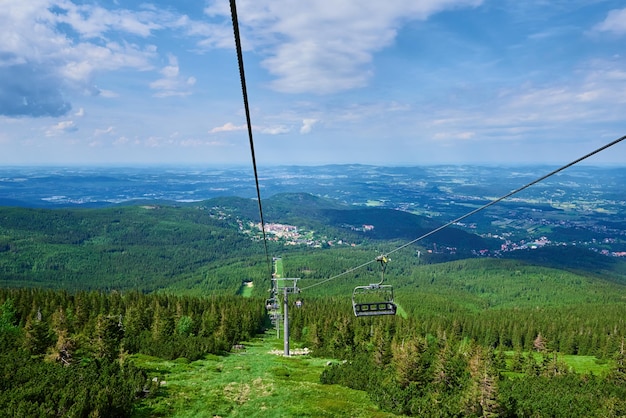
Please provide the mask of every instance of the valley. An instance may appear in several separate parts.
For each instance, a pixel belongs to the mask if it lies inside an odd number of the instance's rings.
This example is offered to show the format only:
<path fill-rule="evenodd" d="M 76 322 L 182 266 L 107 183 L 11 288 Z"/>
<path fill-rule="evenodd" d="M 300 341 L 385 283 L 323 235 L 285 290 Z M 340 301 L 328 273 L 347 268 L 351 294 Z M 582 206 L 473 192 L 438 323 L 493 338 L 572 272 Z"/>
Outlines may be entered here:
<path fill-rule="evenodd" d="M 251 178 L 233 168 L 212 171 L 102 170 L 4 169 L 0 189 L 4 192 L 0 214 L 0 336 L 3 358 L 13 358 L 23 371 L 19 378 L 4 382 L 0 411 L 11 416 L 27 416 L 47 410 L 57 415 L 112 411 L 110 400 L 116 399 L 118 416 L 402 416 L 612 416 L 626 413 L 622 381 L 626 381 L 626 274 L 623 183 L 624 169 L 583 167 L 501 203 L 411 245 L 405 244 L 531 180 L 541 168 L 508 170 L 497 167 L 384 167 L 350 166 L 276 167 L 268 171 L 263 201 L 267 255 L 258 218 L 258 204 L 245 188 Z M 266 256 L 281 257 L 281 276 L 300 278 L 300 309 L 289 309 L 293 347 L 309 348 L 309 355 L 286 358 L 269 353 L 281 345 L 264 307 L 271 284 Z M 373 258 L 391 252 L 384 283 L 392 285 L 402 314 L 384 318 L 354 318 L 350 297 L 355 286 L 378 282 L 381 273 Z M 106 398 L 64 391 L 76 379 L 90 378 L 94 387 L 111 388 L 111 382 L 124 382 Z M 57 389 L 47 399 L 37 385 L 37 380 Z M 12 362 L 4 362 L 4 375 L 14 374 Z"/>

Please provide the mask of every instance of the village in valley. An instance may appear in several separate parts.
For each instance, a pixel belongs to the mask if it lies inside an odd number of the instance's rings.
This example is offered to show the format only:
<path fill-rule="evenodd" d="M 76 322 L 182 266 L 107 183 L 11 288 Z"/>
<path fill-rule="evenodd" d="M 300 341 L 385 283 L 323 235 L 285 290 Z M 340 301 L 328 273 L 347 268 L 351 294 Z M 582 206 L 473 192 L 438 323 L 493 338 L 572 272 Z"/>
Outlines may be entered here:
<path fill-rule="evenodd" d="M 319 248 L 337 246 L 355 246 L 358 244 L 339 238 L 332 238 L 318 234 L 314 231 L 301 228 L 296 226 L 277 223 L 269 223 L 264 225 L 267 239 L 271 241 L 277 241 L 281 242 L 285 245 L 302 245 L 313 248 Z M 250 235 L 257 239 L 262 238 L 262 223 L 248 222 L 247 229 L 241 228 L 242 232 Z M 373 225 L 364 225 L 363 228 L 373 229 Z"/>

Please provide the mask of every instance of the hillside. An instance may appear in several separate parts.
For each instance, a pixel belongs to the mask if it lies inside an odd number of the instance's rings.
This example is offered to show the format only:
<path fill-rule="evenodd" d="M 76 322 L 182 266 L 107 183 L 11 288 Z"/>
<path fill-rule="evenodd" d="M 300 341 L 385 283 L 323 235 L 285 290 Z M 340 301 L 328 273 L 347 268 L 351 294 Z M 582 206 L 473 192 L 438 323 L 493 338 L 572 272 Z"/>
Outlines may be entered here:
<path fill-rule="evenodd" d="M 218 293 L 237 294 L 244 280 L 254 280 L 253 296 L 265 297 L 270 286 L 268 270 L 259 231 L 254 225 L 258 207 L 255 200 L 224 196 L 202 202 L 174 206 L 164 205 L 121 206 L 101 209 L 46 209 L 0 208 L 0 279 L 2 287 L 34 287 L 73 290 L 135 290 L 146 292 L 165 290 L 179 294 L 202 295 Z M 406 311 L 419 316 L 447 312 L 475 312 L 492 309 L 622 303 L 626 281 L 626 262 L 574 247 L 550 247 L 506 253 L 509 260 L 471 257 L 471 251 L 491 244 L 489 240 L 449 227 L 425 241 L 393 254 L 387 270 L 386 283 L 394 286 L 398 299 Z M 395 210 L 372 208 L 356 208 L 306 194 L 280 194 L 264 202 L 268 223 L 291 223 L 298 226 L 299 239 L 269 234 L 268 249 L 270 254 L 284 257 L 287 277 L 301 277 L 302 288 L 313 286 L 303 297 L 336 296 L 348 304 L 354 286 L 377 282 L 381 278 L 377 264 L 367 266 L 319 286 L 314 284 L 345 272 L 399 246 L 438 225 L 428 218 Z M 425 249 L 434 246 L 455 245 L 453 253 L 430 253 Z"/>
<path fill-rule="evenodd" d="M 149 206 L 98 209 L 67 209 L 57 210 L 6 208 L 0 209 L 0 279 L 4 286 L 30 286 L 73 289 L 131 289 L 150 291 L 168 286 L 190 275 L 203 276 L 203 272 L 212 266 L 258 254 L 259 248 L 248 238 L 240 234 L 231 221 L 198 207 L 190 208 L 153 205 Z M 248 272 L 232 270 L 231 282 L 209 277 L 205 278 L 205 288 L 226 290 L 238 288 L 237 278 L 247 277 Z"/>
<path fill-rule="evenodd" d="M 610 416 L 625 410 L 623 382 L 626 374 L 619 352 L 626 327 L 626 267 L 623 261 L 570 245 L 509 252 L 508 259 L 477 257 L 472 252 L 493 242 L 453 227 L 418 244 L 394 251 L 409 240 L 439 225 L 428 217 L 382 208 L 357 208 L 306 194 L 280 194 L 264 202 L 270 254 L 283 256 L 286 277 L 301 277 L 301 309 L 290 309 L 290 335 L 295 347 L 309 347 L 314 356 L 286 359 L 270 354 L 267 348 L 281 345 L 270 332 L 262 342 L 252 338 L 270 327 L 264 303 L 270 283 L 256 218 L 258 207 L 253 199 L 222 197 L 197 203 L 171 204 L 150 202 L 99 209 L 54 209 L 0 208 L 0 277 L 2 287 L 56 288 L 62 290 L 0 289 L 0 336 L 6 376 L 20 370 L 19 378 L 6 380 L 0 398 L 0 410 L 12 417 L 27 408 L 31 416 L 49 407 L 61 414 L 69 406 L 116 416 L 185 416 L 207 413 L 223 416 L 321 415 L 384 416 L 391 414 L 461 416 L 481 409 L 485 399 L 477 388 L 490 391 L 490 410 L 509 416 Z M 380 318 L 355 318 L 350 297 L 355 286 L 378 282 L 381 272 L 373 257 L 393 250 L 385 275 L 403 315 Z M 93 388 L 115 387 L 115 398 L 68 390 L 88 378 Z M 243 280 L 255 282 L 248 297 L 237 296 Z"/>
<path fill-rule="evenodd" d="M 5 286 L 30 286 L 73 289 L 132 289 L 148 291 L 188 282 L 205 290 L 235 291 L 243 279 L 263 277 L 266 270 L 257 268 L 258 263 L 264 263 L 263 247 L 256 242 L 254 229 L 249 222 L 258 222 L 258 207 L 253 199 L 233 198 L 214 198 L 200 203 L 173 206 L 153 203 L 136 206 L 121 205 L 113 208 L 93 209 L 35 209 L 8 207 L 0 208 L 0 278 Z M 330 200 L 303 194 L 276 195 L 264 203 L 266 222 L 289 223 L 308 230 L 314 238 L 327 242 L 346 241 L 367 248 L 373 242 L 402 239 L 422 233 L 435 224 L 426 218 L 388 209 L 353 209 Z M 487 244 L 482 238 L 452 228 L 442 237 L 441 246 L 456 242 L 456 251 L 466 254 Z M 285 252 L 284 242 L 270 243 L 271 252 Z M 314 251 L 304 244 L 296 246 L 293 251 Z M 361 230 L 363 225 L 372 225 L 371 231 Z"/>

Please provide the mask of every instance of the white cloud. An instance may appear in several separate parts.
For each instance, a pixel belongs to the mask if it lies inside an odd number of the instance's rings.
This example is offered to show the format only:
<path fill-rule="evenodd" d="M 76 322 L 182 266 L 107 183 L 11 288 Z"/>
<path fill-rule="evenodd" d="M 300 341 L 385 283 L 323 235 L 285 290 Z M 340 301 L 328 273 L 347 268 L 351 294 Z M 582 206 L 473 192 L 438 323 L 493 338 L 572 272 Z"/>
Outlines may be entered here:
<path fill-rule="evenodd" d="M 191 88 L 196 82 L 195 77 L 184 77 L 179 75 L 179 69 L 178 60 L 176 56 L 169 54 L 168 59 L 169 64 L 163 68 L 160 72 L 163 76 L 162 78 L 151 83 L 150 82 L 150 88 L 158 91 L 153 95 L 156 97 L 186 96 L 191 94 Z"/>
<path fill-rule="evenodd" d="M 435 13 L 453 8 L 478 6 L 482 0 L 400 0 L 387 2 L 352 0 L 314 0 L 303 2 L 287 0 L 243 0 L 238 3 L 238 15 L 244 46 L 251 46 L 265 57 L 261 64 L 275 77 L 271 87 L 280 92 L 325 94 L 365 86 L 372 75 L 370 65 L 374 53 L 391 44 L 404 23 L 410 20 L 424 20 Z M 210 16 L 231 17 L 227 2 L 214 1 L 204 11 Z"/>
<path fill-rule="evenodd" d="M 260 127 L 253 127 L 253 130 L 257 130 L 260 133 L 270 135 L 276 135 L 285 134 L 291 131 L 290 130 L 289 128 L 285 126 L 279 125 L 280 126 Z"/>
<path fill-rule="evenodd" d="M 243 125 L 237 126 L 231 123 L 232 122 L 228 122 L 223 125 L 223 126 L 213 128 L 208 132 L 212 134 L 223 132 L 228 132 L 245 130 L 247 129 L 246 125 Z"/>
<path fill-rule="evenodd" d="M 77 112 L 74 113 L 75 116 L 79 117 L 83 117 L 85 114 L 85 112 L 83 108 L 81 108 L 83 107 L 79 108 Z"/>
<path fill-rule="evenodd" d="M 609 12 L 605 20 L 596 26 L 595 29 L 601 31 L 613 32 L 613 33 L 621 35 L 622 34 L 626 34 L 626 8 L 622 9 L 616 9 Z"/>
<path fill-rule="evenodd" d="M 210 141 L 206 143 L 208 144 L 206 145 L 213 147 L 229 147 L 233 145 L 231 144 L 226 142 L 218 141 Z"/>
<path fill-rule="evenodd" d="M 143 37 L 149 36 L 153 30 L 160 29 L 158 14 L 153 10 L 144 10 L 140 12 L 134 12 L 122 9 L 112 10 L 105 9 L 101 7 L 89 4 L 77 5 L 68 0 L 61 0 L 53 2 L 58 21 L 69 25 L 80 34 L 83 38 L 99 38 L 108 32 L 113 31 L 119 31 Z"/>
<path fill-rule="evenodd" d="M 109 10 L 94 4 L 77 4 L 70 0 L 2 0 L 0 11 L 0 114 L 10 116 L 63 116 L 71 110 L 68 92 L 73 91 L 112 97 L 112 93 L 107 90 L 99 91 L 94 85 L 93 81 L 96 74 L 126 69 L 144 71 L 153 69 L 152 61 L 158 55 L 155 46 L 145 42 L 141 45 L 128 40 L 136 37 L 148 39 L 157 30 L 179 28 L 180 16 L 167 11 L 144 6 L 137 10 L 124 9 L 117 6 Z M 156 88 L 160 89 L 162 95 L 177 94 L 195 83 L 194 77 L 187 77 L 175 85 L 156 82 Z M 168 80 L 172 78 L 170 73 L 175 67 L 169 66 L 164 69 Z"/>
<path fill-rule="evenodd" d="M 119 97 L 119 94 L 113 91 L 109 90 L 102 89 L 98 89 L 98 95 L 105 98 L 114 98 Z"/>
<path fill-rule="evenodd" d="M 74 122 L 74 121 L 69 120 L 65 121 L 61 121 L 47 129 L 45 135 L 49 137 L 53 136 L 57 136 L 67 132 L 73 132 L 79 130 Z"/>
<path fill-rule="evenodd" d="M 195 148 L 193 147 L 198 147 L 204 145 L 204 141 L 203 141 L 199 139 L 190 138 L 188 139 L 184 139 L 179 142 L 180 146 L 187 148 L 190 147 Z"/>
<path fill-rule="evenodd" d="M 120 136 L 120 137 L 116 139 L 113 143 L 115 145 L 124 145 L 129 143 L 130 141 L 130 139 L 124 136 Z"/>
<path fill-rule="evenodd" d="M 95 129 L 94 134 L 95 137 L 114 133 L 114 129 L 113 126 L 110 126 L 105 129 Z"/>
<path fill-rule="evenodd" d="M 275 125 L 273 126 L 253 126 L 253 131 L 263 134 L 271 135 L 275 135 L 284 134 L 290 132 L 290 130 L 287 126 L 281 125 Z M 212 134 L 224 132 L 243 131 L 247 130 L 247 125 L 235 125 L 229 122 L 222 126 L 213 128 L 208 132 Z"/>
<path fill-rule="evenodd" d="M 476 132 L 437 132 L 433 137 L 434 140 L 471 140 L 476 136 Z"/>
<path fill-rule="evenodd" d="M 302 121 L 302 125 L 300 129 L 300 133 L 303 134 L 307 134 L 311 132 L 313 127 L 318 121 L 317 119 L 312 119 L 308 118 L 310 119 L 305 119 Z"/>
<path fill-rule="evenodd" d="M 163 146 L 164 145 L 163 140 L 162 138 L 154 136 L 151 136 L 144 140 L 144 146 L 148 147 L 149 148 L 159 148 Z"/>

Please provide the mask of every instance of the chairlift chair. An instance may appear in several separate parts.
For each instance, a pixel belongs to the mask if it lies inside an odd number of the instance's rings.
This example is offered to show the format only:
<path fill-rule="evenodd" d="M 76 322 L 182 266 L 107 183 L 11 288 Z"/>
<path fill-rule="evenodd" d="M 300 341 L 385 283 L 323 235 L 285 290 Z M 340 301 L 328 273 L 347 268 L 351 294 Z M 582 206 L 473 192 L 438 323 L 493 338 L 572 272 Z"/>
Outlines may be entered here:
<path fill-rule="evenodd" d="M 266 309 L 271 312 L 271 311 L 275 311 L 280 309 L 280 306 L 276 298 L 269 298 L 271 299 L 267 299 L 265 303 Z"/>
<path fill-rule="evenodd" d="M 393 287 L 390 285 L 371 284 L 366 286 L 358 286 L 354 289 L 352 299 L 354 315 L 358 317 L 363 316 L 395 315 L 397 308 L 393 298 Z"/>
<path fill-rule="evenodd" d="M 381 262 L 381 282 L 364 286 L 358 286 L 353 290 L 352 301 L 355 317 L 368 316 L 395 315 L 397 310 L 397 306 L 394 302 L 393 287 L 390 285 L 383 285 L 386 264 L 389 260 L 384 256 L 380 256 L 375 260 Z"/>

